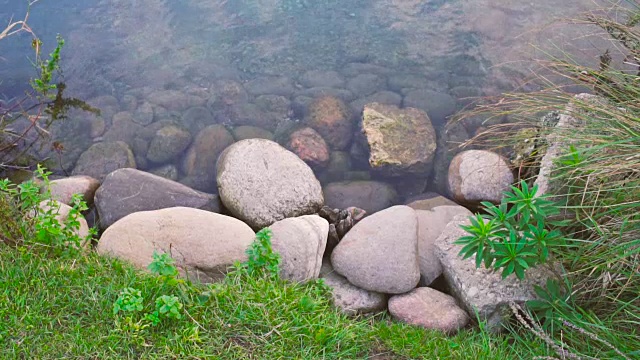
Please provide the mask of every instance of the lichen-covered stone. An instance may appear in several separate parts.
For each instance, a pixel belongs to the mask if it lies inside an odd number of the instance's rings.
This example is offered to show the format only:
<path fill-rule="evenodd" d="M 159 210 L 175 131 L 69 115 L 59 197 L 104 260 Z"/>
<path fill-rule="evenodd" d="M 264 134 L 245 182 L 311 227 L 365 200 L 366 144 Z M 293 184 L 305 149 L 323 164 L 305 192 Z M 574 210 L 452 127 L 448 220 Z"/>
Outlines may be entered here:
<path fill-rule="evenodd" d="M 370 151 L 369 164 L 372 169 L 379 171 L 388 176 L 392 176 L 412 174 L 420 174 L 425 175 L 430 172 L 436 149 L 436 133 L 425 111 L 413 108 L 407 108 L 401 109 L 396 106 L 376 103 L 366 104 L 363 111 L 362 122 L 362 130 Z"/>

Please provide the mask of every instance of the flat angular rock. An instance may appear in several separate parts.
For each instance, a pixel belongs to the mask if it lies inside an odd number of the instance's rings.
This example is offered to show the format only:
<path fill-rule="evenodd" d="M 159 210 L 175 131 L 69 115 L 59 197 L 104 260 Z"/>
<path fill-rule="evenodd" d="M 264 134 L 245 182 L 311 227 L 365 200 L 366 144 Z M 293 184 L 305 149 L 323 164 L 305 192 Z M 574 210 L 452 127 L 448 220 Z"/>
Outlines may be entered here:
<path fill-rule="evenodd" d="M 332 288 L 332 296 L 333 304 L 346 314 L 350 315 L 374 313 L 384 311 L 387 306 L 387 295 L 375 292 L 369 291 L 359 288 L 348 282 L 348 280 L 334 271 L 329 261 L 326 261 L 322 263 L 321 276 L 324 280 L 325 284 Z"/>
<path fill-rule="evenodd" d="M 436 133 L 426 112 L 415 108 L 399 108 L 393 105 L 386 105 L 378 103 L 369 103 L 364 108 L 362 118 L 362 127 L 364 136 L 370 150 L 369 161 L 371 168 L 382 173 L 387 176 L 394 176 L 414 174 L 426 175 L 430 173 L 436 149 Z"/>
<path fill-rule="evenodd" d="M 101 186 L 96 192 L 95 201 L 100 218 L 100 227 L 104 230 L 120 219 L 129 214 L 141 211 L 146 211 L 179 206 L 196 208 L 216 212 L 220 210 L 219 198 L 215 195 L 199 192 L 177 182 L 155 175 L 134 169 L 120 169 L 108 174 Z"/>
<path fill-rule="evenodd" d="M 441 331 L 450 334 L 457 332 L 460 329 L 467 325 L 469 318 L 465 311 L 458 306 L 454 298 L 448 295 L 433 289 L 426 287 L 419 287 L 405 294 L 392 296 L 389 300 L 389 312 L 396 319 L 408 324 L 420 326 L 424 328 Z"/>
<path fill-rule="evenodd" d="M 418 229 L 417 217 L 414 210 L 406 206 L 399 205 L 378 212 L 365 218 L 356 224 L 344 237 L 334 250 L 331 257 L 332 266 L 341 275 L 347 278 L 349 282 L 363 289 L 382 293 L 395 294 L 403 293 L 412 290 L 418 283 L 420 278 L 417 241 Z"/>
<path fill-rule="evenodd" d="M 296 282 L 303 282 L 318 278 L 322 262 L 322 258 L 326 247 L 329 228 L 329 223 L 324 219 L 317 215 L 307 215 L 299 217 L 283 219 L 273 224 L 269 227 L 273 235 L 271 240 L 273 251 L 281 255 L 280 272 L 280 277 L 284 279 Z"/>
<path fill-rule="evenodd" d="M 248 139 L 237 142 L 226 149 L 220 156 L 217 163 L 217 183 L 223 204 L 233 215 L 244 221 L 255 229 L 263 228 L 285 218 L 317 213 L 324 203 L 324 199 L 321 186 L 310 167 L 294 154 L 272 141 L 264 139 Z"/>
<path fill-rule="evenodd" d="M 99 254 L 111 256 L 127 261 L 144 271 L 152 261 L 154 252 L 171 254 L 180 275 L 191 280 L 208 283 L 221 280 L 234 262 L 247 260 L 245 251 L 255 239 L 255 233 L 245 224 L 234 218 L 198 209 L 179 207 L 133 213 L 117 221 L 105 231 L 98 242 L 97 249 Z"/>
<path fill-rule="evenodd" d="M 502 324 L 511 317 L 512 313 L 509 307 L 510 302 L 522 303 L 535 299 L 534 285 L 544 286 L 548 277 L 553 277 L 552 273 L 541 267 L 527 270 L 525 281 L 521 281 L 513 274 L 505 279 L 501 279 L 501 272 L 494 272 L 483 267 L 475 268 L 475 258 L 462 259 L 458 254 L 462 246 L 452 244 L 459 238 L 468 234 L 459 226 L 471 224 L 467 217 L 463 215 L 458 215 L 448 224 L 436 241 L 436 253 L 442 265 L 445 279 L 454 296 L 469 314 L 474 314 L 476 310 L 480 319 L 487 322 L 488 329 L 499 330 Z"/>

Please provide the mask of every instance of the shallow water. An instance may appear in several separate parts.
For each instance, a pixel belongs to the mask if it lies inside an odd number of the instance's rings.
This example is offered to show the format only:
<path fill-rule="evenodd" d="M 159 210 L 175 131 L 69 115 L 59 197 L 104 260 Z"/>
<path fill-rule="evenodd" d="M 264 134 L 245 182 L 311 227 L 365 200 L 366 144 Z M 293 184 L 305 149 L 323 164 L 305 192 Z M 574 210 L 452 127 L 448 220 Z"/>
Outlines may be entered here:
<path fill-rule="evenodd" d="M 533 51 L 532 43 L 557 52 L 569 39 L 573 45 L 566 49 L 585 61 L 592 61 L 597 53 L 595 45 L 583 35 L 585 30 L 551 23 L 556 17 L 570 17 L 595 5 L 591 0 L 536 1 L 502 0 L 188 0 L 179 1 L 158 0 L 42 0 L 32 7 L 30 23 L 49 49 L 53 46 L 55 34 L 60 33 L 67 41 L 63 54 L 63 67 L 68 96 L 79 97 L 98 107 L 107 107 L 100 120 L 91 119 L 92 129 L 65 131 L 66 148 L 79 148 L 66 155 L 63 172 L 70 172 L 80 153 L 94 142 L 122 139 L 132 147 L 140 168 L 148 170 L 162 165 L 144 160 L 150 138 L 130 134 L 154 126 L 145 122 L 132 131 L 115 129 L 123 123 L 113 117 L 124 112 L 136 114 L 143 104 L 152 103 L 153 123 L 169 120 L 180 123 L 189 107 L 205 106 L 216 120 L 230 127 L 247 124 L 234 121 L 233 116 L 210 98 L 228 79 L 248 91 L 246 98 L 228 100 L 257 106 L 257 111 L 269 111 L 276 126 L 267 130 L 278 132 L 283 123 L 301 121 L 307 116 L 301 98 L 317 96 L 317 84 L 327 85 L 355 109 L 373 98 L 406 105 L 410 91 L 427 90 L 454 102 L 445 108 L 427 109 L 435 125 L 467 103 L 466 97 L 496 94 L 522 84 L 528 75 L 530 64 L 522 61 L 541 53 Z M 6 100 L 21 95 L 28 78 L 34 75 L 24 57 L 31 54 L 27 36 L 21 35 L 0 42 L 0 92 Z M 191 96 L 195 102 L 184 106 L 149 100 L 158 90 L 171 90 Z M 25 2 L 17 0 L 0 0 L 0 20 L 24 15 Z M 280 107 L 271 103 L 261 107 L 258 97 L 264 94 L 282 96 L 287 102 Z M 303 77 L 310 70 L 335 71 L 340 81 L 327 81 L 326 71 L 310 81 Z M 178 171 L 177 179 L 185 178 L 185 159 L 181 157 L 172 161 Z M 366 170 L 353 159 L 351 171 Z M 276 76 L 288 86 L 273 86 Z M 75 121 L 87 120 L 88 115 L 77 115 Z M 203 190 L 214 191 L 209 184 Z M 334 181 L 350 177 L 338 176 Z"/>

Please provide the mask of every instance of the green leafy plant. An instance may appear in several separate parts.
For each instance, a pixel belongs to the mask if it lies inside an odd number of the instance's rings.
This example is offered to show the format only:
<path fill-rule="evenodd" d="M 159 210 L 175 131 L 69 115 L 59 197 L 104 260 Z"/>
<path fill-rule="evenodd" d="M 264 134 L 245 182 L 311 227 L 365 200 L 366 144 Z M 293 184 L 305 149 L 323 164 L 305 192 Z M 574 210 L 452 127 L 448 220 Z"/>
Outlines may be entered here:
<path fill-rule="evenodd" d="M 156 313 L 158 317 L 164 317 L 172 319 L 181 319 L 183 315 L 179 312 L 183 309 L 183 305 L 180 300 L 177 296 L 162 295 L 156 299 Z"/>
<path fill-rule="evenodd" d="M 113 306 L 113 314 L 115 315 L 122 311 L 130 313 L 135 312 L 139 312 L 143 310 L 143 305 L 144 299 L 142 295 L 140 290 L 133 288 L 124 288 L 120 293 L 118 297 Z"/>
<path fill-rule="evenodd" d="M 248 259 L 244 264 L 245 267 L 250 276 L 259 273 L 264 273 L 276 278 L 279 273 L 279 266 L 281 259 L 279 254 L 273 252 L 271 242 L 272 233 L 270 229 L 264 228 L 257 233 L 255 240 L 247 250 Z"/>
<path fill-rule="evenodd" d="M 96 231 L 92 229 L 86 237 L 80 236 L 78 231 L 81 225 L 82 212 L 89 209 L 79 193 L 73 195 L 69 211 L 63 221 L 59 220 L 60 204 L 52 199 L 49 176 L 51 173 L 45 170 L 42 166 L 38 165 L 34 175 L 34 179 L 16 184 L 7 179 L 0 180 L 0 237 L 4 242 L 16 245 L 41 244 L 53 249 L 65 252 L 71 252 L 80 248 L 95 235 Z"/>
<path fill-rule="evenodd" d="M 32 80 L 31 83 L 32 88 L 39 94 L 52 98 L 56 96 L 49 94 L 49 92 L 56 89 L 57 85 L 52 83 L 54 72 L 58 70 L 60 65 L 60 56 L 61 50 L 65 43 L 63 38 L 59 35 L 56 36 L 57 44 L 53 52 L 49 55 L 49 59 L 43 60 L 38 57 L 35 65 L 39 71 L 39 77 Z M 36 38 L 32 42 L 32 46 L 38 54 L 42 45 L 42 41 Z"/>
<path fill-rule="evenodd" d="M 576 306 L 573 302 L 570 290 L 571 286 L 566 279 L 564 284 L 555 279 L 548 279 L 544 287 L 538 285 L 534 285 L 534 290 L 537 296 L 537 299 L 527 301 L 526 306 L 531 311 L 541 320 L 544 328 L 548 330 L 550 326 L 557 323 L 559 318 L 558 313 L 571 313 Z"/>
<path fill-rule="evenodd" d="M 549 229 L 548 224 L 558 224 L 548 220 L 548 216 L 558 214 L 559 207 L 545 196 L 537 196 L 537 186 L 530 188 L 525 181 L 520 181 L 520 188 L 512 186 L 510 191 L 505 192 L 503 199 L 498 206 L 488 202 L 481 202 L 487 214 L 477 214 L 470 218 L 471 225 L 460 225 L 469 235 L 460 238 L 453 243 L 463 246 L 459 253 L 465 259 L 474 256 L 476 267 L 480 267 L 484 263 L 485 268 L 502 269 L 502 278 L 515 274 L 520 279 L 524 279 L 526 270 L 547 262 L 552 254 L 553 249 L 564 244 L 565 240 L 558 229 Z"/>

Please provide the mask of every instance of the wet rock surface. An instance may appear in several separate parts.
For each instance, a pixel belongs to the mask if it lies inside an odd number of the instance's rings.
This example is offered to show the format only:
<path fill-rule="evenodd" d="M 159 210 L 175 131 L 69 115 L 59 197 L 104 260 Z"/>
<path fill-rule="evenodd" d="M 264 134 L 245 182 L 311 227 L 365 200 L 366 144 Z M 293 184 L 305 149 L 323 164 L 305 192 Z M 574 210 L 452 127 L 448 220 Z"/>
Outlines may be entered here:
<path fill-rule="evenodd" d="M 405 108 L 401 109 L 395 106 L 376 103 L 371 103 L 364 107 L 362 118 L 362 130 L 369 149 L 369 164 L 373 170 L 378 171 L 387 176 L 394 176 L 412 174 L 428 175 L 431 170 L 436 148 L 436 134 L 429 118 L 425 112 L 414 108 Z"/>

